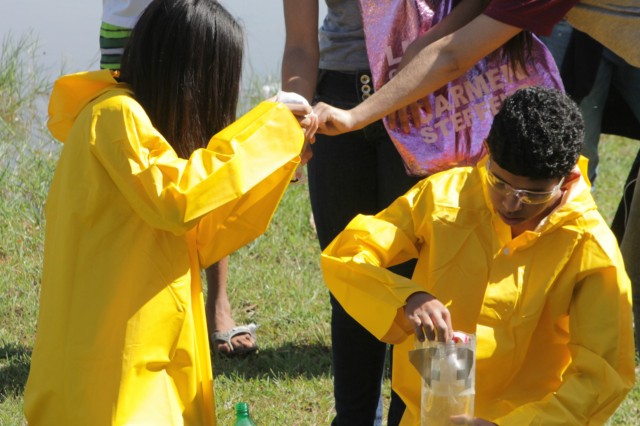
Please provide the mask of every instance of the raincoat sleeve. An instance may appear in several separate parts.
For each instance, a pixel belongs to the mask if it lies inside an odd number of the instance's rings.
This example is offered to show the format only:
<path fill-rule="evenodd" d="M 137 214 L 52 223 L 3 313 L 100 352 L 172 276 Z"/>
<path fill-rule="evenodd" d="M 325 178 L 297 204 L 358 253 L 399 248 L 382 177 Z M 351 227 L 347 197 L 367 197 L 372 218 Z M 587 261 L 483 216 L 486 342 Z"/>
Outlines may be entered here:
<path fill-rule="evenodd" d="M 634 349 L 631 310 L 630 285 L 618 253 L 613 255 L 617 265 L 598 269 L 585 276 L 578 276 L 568 314 L 570 334 L 569 346 L 572 360 L 561 379 L 562 383 L 558 389 L 540 401 L 523 405 L 501 418 L 494 420 L 500 426 L 532 424 L 563 425 L 605 424 L 633 386 L 635 381 L 634 362 Z M 586 250 L 584 262 L 593 262 L 595 258 L 607 257 L 602 249 Z"/>
<path fill-rule="evenodd" d="M 412 333 L 412 328 L 404 321 L 403 308 L 409 296 L 418 291 L 425 291 L 419 285 L 409 279 L 393 273 L 386 268 L 418 257 L 419 251 L 425 249 L 423 239 L 416 236 L 416 227 L 421 225 L 422 218 L 426 215 L 427 203 L 419 197 L 423 191 L 424 180 L 403 196 L 399 198 L 386 209 L 375 216 L 357 215 L 322 253 L 321 264 L 326 284 L 332 293 L 349 314 L 379 339 L 391 343 L 399 343 Z"/>
<path fill-rule="evenodd" d="M 272 218 L 278 204 L 291 179 L 293 173 L 299 160 L 296 159 L 289 164 L 276 170 L 245 194 L 224 205 L 202 218 L 198 225 L 197 240 L 199 260 L 201 267 L 206 268 L 220 259 L 247 244 L 260 235 L 264 233 Z"/>
<path fill-rule="evenodd" d="M 206 149 L 196 149 L 188 160 L 179 158 L 167 141 L 157 132 L 140 106 L 124 97 L 124 104 L 118 108 L 104 108 L 94 125 L 91 150 L 117 188 L 128 201 L 133 210 L 153 227 L 180 235 L 195 227 L 200 220 L 206 217 L 206 223 L 198 236 L 201 247 L 211 243 L 216 235 L 233 228 L 236 236 L 245 232 L 253 236 L 241 235 L 244 240 L 255 238 L 265 226 L 263 217 L 256 223 L 250 223 L 257 215 L 239 220 L 241 212 L 263 207 L 263 214 L 270 217 L 298 161 L 304 137 L 299 125 L 288 109 L 283 104 L 264 102 L 211 139 Z M 227 254 L 230 250 L 217 249 Z"/>

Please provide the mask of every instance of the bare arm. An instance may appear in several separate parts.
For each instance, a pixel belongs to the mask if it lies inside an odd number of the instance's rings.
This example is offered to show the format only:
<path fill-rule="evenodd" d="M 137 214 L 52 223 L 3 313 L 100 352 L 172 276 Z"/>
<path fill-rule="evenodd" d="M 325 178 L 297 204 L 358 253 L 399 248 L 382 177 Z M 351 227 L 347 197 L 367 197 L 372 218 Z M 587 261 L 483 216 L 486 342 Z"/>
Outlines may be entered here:
<path fill-rule="evenodd" d="M 480 15 L 486 6 L 485 0 L 463 0 L 455 7 L 451 11 L 444 19 L 434 26 L 413 42 L 409 46 L 403 55 L 399 68 L 402 69 L 409 62 L 424 48 L 428 45 L 458 30 Z"/>
<path fill-rule="evenodd" d="M 337 134 L 359 129 L 426 96 L 467 71 L 482 58 L 495 50 L 521 31 L 521 29 L 495 20 L 485 15 L 480 15 L 459 29 L 422 48 L 408 64 L 391 80 L 366 101 L 348 111 L 332 108 L 322 103 L 316 108 L 321 124 L 321 132 L 329 134 Z"/>
<path fill-rule="evenodd" d="M 286 34 L 281 73 L 282 90 L 296 93 L 303 96 L 310 104 L 314 93 L 317 77 L 319 58 L 318 31 L 318 0 L 283 0 Z M 302 115 L 292 112 L 301 120 L 311 120 L 305 131 L 305 144 L 301 153 L 302 165 L 306 164 L 313 154 L 308 144 L 315 141 L 315 132 L 319 126 L 316 114 Z M 301 173 L 299 169 L 296 173 L 296 179 Z"/>
<path fill-rule="evenodd" d="M 475 18 L 480 15 L 486 6 L 485 0 L 463 0 L 441 21 L 432 27 L 409 46 L 403 55 L 397 71 L 401 70 L 424 48 L 445 36 L 450 34 L 461 28 Z M 429 113 L 430 105 L 426 98 L 421 105 L 417 102 L 409 104 L 406 108 L 400 108 L 399 110 L 388 115 L 389 125 L 393 128 L 402 128 L 405 133 L 410 132 L 409 117 L 410 112 L 415 127 L 420 127 L 420 114 L 419 109 L 423 108 Z"/>
<path fill-rule="evenodd" d="M 285 47 L 282 62 L 282 90 L 298 93 L 311 102 L 316 83 L 319 59 L 318 32 L 318 0 L 283 0 L 286 31 Z"/>

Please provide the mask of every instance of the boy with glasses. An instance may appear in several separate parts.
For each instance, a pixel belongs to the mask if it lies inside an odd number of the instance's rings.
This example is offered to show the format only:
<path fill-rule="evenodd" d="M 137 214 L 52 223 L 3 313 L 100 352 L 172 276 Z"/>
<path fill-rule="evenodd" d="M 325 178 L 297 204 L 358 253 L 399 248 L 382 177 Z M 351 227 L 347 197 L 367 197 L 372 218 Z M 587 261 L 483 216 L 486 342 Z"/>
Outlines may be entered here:
<path fill-rule="evenodd" d="M 489 155 L 475 167 L 454 168 L 425 179 L 376 216 L 357 216 L 321 255 L 326 284 L 347 311 L 379 339 L 395 344 L 392 386 L 407 405 L 401 425 L 420 424 L 420 374 L 409 362 L 407 352 L 415 348 L 415 339 L 451 340 L 453 330 L 477 334 L 475 418 L 454 418 L 456 423 L 481 425 L 568 424 L 602 424 L 612 415 L 634 383 L 634 356 L 630 286 L 616 241 L 598 211 L 578 160 L 583 141 L 583 120 L 575 103 L 558 91 L 541 88 L 526 88 L 510 96 L 496 116 L 486 143 Z M 419 259 L 412 279 L 404 278 L 385 269 L 412 258 Z"/>

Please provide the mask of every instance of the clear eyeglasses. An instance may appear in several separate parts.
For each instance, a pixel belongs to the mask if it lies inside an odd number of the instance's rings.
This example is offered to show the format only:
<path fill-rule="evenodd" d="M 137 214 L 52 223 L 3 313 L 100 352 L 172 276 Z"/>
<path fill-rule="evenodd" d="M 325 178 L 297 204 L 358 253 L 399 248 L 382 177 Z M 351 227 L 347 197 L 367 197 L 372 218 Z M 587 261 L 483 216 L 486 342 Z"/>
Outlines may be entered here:
<path fill-rule="evenodd" d="M 545 203 L 551 200 L 560 189 L 564 181 L 564 177 L 551 191 L 541 192 L 514 188 L 506 182 L 495 175 L 489 169 L 491 158 L 489 158 L 486 164 L 487 178 L 490 187 L 498 193 L 505 196 L 514 196 L 523 203 L 532 205 Z"/>

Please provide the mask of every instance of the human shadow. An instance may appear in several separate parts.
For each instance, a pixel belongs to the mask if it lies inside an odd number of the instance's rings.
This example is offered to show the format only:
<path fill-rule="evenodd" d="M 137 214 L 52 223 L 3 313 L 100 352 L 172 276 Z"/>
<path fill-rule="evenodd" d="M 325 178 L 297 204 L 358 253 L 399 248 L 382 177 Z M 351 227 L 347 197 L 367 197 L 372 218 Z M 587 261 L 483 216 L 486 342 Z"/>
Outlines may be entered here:
<path fill-rule="evenodd" d="M 310 379 L 331 376 L 331 354 L 328 346 L 316 343 L 311 345 L 287 343 L 275 348 L 260 349 L 257 353 L 230 357 L 215 353 L 212 357 L 214 376 L 241 377 L 245 379 L 259 379 L 268 376 L 276 376 L 299 377 Z"/>
<path fill-rule="evenodd" d="M 4 402 L 9 397 L 19 396 L 23 394 L 29 372 L 31 355 L 31 349 L 23 345 L 12 343 L 5 343 L 0 348 L 0 402 Z"/>
<path fill-rule="evenodd" d="M 215 376 L 241 377 L 245 379 L 254 378 L 258 379 L 270 376 L 302 377 L 308 379 L 330 377 L 331 373 L 331 359 L 330 348 L 322 344 L 317 344 L 302 345 L 289 343 L 273 348 L 260 349 L 258 353 L 230 358 L 217 354 L 212 355 Z M 10 397 L 18 396 L 23 394 L 30 368 L 31 354 L 31 349 L 25 346 L 13 343 L 5 343 L 0 349 L 0 403 Z"/>

